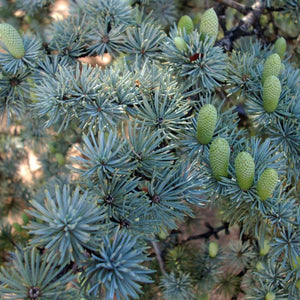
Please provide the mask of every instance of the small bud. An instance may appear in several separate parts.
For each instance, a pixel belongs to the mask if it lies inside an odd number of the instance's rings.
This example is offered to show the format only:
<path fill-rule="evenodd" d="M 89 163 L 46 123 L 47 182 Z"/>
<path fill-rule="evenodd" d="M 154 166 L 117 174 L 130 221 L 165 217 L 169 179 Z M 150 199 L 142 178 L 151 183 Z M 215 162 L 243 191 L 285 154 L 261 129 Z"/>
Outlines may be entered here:
<path fill-rule="evenodd" d="M 281 84 L 279 80 L 276 76 L 271 75 L 266 78 L 264 83 L 263 86 L 263 103 L 265 111 L 270 113 L 275 111 L 277 107 L 281 92 Z"/>
<path fill-rule="evenodd" d="M 185 52 L 188 48 L 187 49 L 187 45 L 186 43 L 182 37 L 178 37 L 178 36 L 174 38 L 174 43 L 176 47 L 179 51 Z"/>
<path fill-rule="evenodd" d="M 198 115 L 197 122 L 197 137 L 198 141 L 202 144 L 208 144 L 212 139 L 215 128 L 217 121 L 217 111 L 214 105 L 208 104 L 204 104 L 201 108 Z"/>
<path fill-rule="evenodd" d="M 286 51 L 286 47 L 287 47 L 286 41 L 284 37 L 281 37 L 277 39 L 274 45 L 275 50 L 278 55 L 280 56 L 281 60 L 282 60 Z"/>
<path fill-rule="evenodd" d="M 264 256 L 268 254 L 270 250 L 270 244 L 268 240 L 264 240 L 264 244 L 260 247 L 260 253 L 259 251 L 260 256 Z"/>
<path fill-rule="evenodd" d="M 276 295 L 272 292 L 268 292 L 265 297 L 265 300 L 275 300 L 276 299 Z"/>
<path fill-rule="evenodd" d="M 238 184 L 241 189 L 245 191 L 247 190 L 252 186 L 254 178 L 255 168 L 255 164 L 251 155 L 247 152 L 240 152 L 237 156 L 235 160 L 235 168 L 237 180 Z"/>
<path fill-rule="evenodd" d="M 0 38 L 11 55 L 15 57 L 16 58 L 22 58 L 25 54 L 24 46 L 23 41 L 21 37 L 15 28 L 9 24 L 5 23 L 1 24 L 0 25 Z"/>
<path fill-rule="evenodd" d="M 55 143 L 50 143 L 48 146 L 51 153 L 54 153 L 52 154 L 56 153 Z"/>
<path fill-rule="evenodd" d="M 158 234 L 159 239 L 163 241 L 164 240 L 166 240 L 169 234 L 167 233 L 169 232 L 163 229 L 162 228 Z"/>
<path fill-rule="evenodd" d="M 198 296 L 197 300 L 209 300 L 209 294 L 205 293 L 203 294 L 202 294 L 199 296 Z"/>
<path fill-rule="evenodd" d="M 296 257 L 296 261 L 294 260 L 292 261 L 293 269 L 297 269 L 300 268 L 300 256 L 298 256 Z"/>
<path fill-rule="evenodd" d="M 16 231 L 17 232 L 19 233 L 22 232 L 22 226 L 18 223 L 13 223 L 12 227 L 13 225 L 13 227 Z"/>
<path fill-rule="evenodd" d="M 206 34 L 212 37 L 213 37 L 214 41 L 216 40 L 218 33 L 218 29 L 219 25 L 218 18 L 213 8 L 209 8 L 211 9 L 206 10 L 201 19 L 200 28 L 199 30 L 201 34 Z"/>
<path fill-rule="evenodd" d="M 26 213 L 22 213 L 22 218 L 24 225 L 27 225 L 28 221 L 29 223 L 29 218 L 27 214 Z"/>
<path fill-rule="evenodd" d="M 256 263 L 256 268 L 259 272 L 260 271 L 264 270 L 264 266 L 263 265 L 260 261 Z"/>
<path fill-rule="evenodd" d="M 278 54 L 276 53 L 274 53 L 267 58 L 264 64 L 263 73 L 262 71 L 262 76 L 261 81 L 263 85 L 265 80 L 268 76 L 274 75 L 272 76 L 278 76 L 280 72 L 281 66 L 281 60 Z"/>
<path fill-rule="evenodd" d="M 59 165 L 61 166 L 65 164 L 65 159 L 62 153 L 57 153 L 56 152 L 55 157 Z"/>
<path fill-rule="evenodd" d="M 193 22 L 190 16 L 185 15 L 181 17 L 178 23 L 178 34 L 182 35 L 184 30 L 188 34 L 192 33 L 194 27 Z"/>
<path fill-rule="evenodd" d="M 273 192 L 276 186 L 278 179 L 278 174 L 276 170 L 269 168 L 268 168 L 264 170 L 259 179 L 257 185 L 257 191 L 258 195 L 262 201 L 264 201 L 268 198 L 270 197 L 270 196 Z"/>
<path fill-rule="evenodd" d="M 223 177 L 227 177 L 228 175 L 228 169 L 230 153 L 230 147 L 227 141 L 223 138 L 217 138 L 215 139 L 214 139 L 210 147 L 209 156 L 210 164 L 212 171 L 213 174 L 216 179 L 219 180 Z"/>
<path fill-rule="evenodd" d="M 300 290 L 300 279 L 298 279 L 296 283 L 296 285 L 295 285 L 299 292 Z"/>
<path fill-rule="evenodd" d="M 218 253 L 219 246 L 218 245 L 216 242 L 210 242 L 209 245 L 208 249 L 209 251 L 209 256 L 212 258 L 216 257 L 216 256 Z"/>

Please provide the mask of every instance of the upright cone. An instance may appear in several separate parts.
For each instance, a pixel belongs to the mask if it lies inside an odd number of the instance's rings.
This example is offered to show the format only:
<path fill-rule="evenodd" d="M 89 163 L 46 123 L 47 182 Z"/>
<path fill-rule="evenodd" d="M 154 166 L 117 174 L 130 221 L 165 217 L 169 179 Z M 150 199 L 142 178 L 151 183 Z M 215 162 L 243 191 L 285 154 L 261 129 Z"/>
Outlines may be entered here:
<path fill-rule="evenodd" d="M 240 152 L 237 156 L 235 160 L 235 168 L 237 180 L 238 184 L 241 189 L 245 191 L 247 190 L 252 186 L 254 178 L 255 168 L 255 164 L 251 155 L 247 152 Z"/>
<path fill-rule="evenodd" d="M 216 179 L 219 180 L 223 177 L 227 177 L 228 175 L 228 169 L 230 153 L 230 147 L 227 141 L 223 138 L 217 138 L 215 139 L 214 139 L 211 145 L 209 155 L 210 164 L 212 171 L 213 174 Z"/>
<path fill-rule="evenodd" d="M 281 61 L 280 56 L 276 53 L 274 53 L 267 58 L 264 64 L 263 73 L 262 71 L 262 76 L 261 81 L 263 85 L 265 80 L 268 76 L 274 75 L 272 76 L 278 76 L 280 72 L 281 66 Z"/>
<path fill-rule="evenodd" d="M 261 200 L 264 201 L 271 196 L 276 186 L 278 179 L 278 175 L 277 171 L 271 168 L 268 168 L 264 170 L 259 179 L 257 185 L 257 192 Z"/>
<path fill-rule="evenodd" d="M 208 144 L 212 139 L 215 128 L 217 121 L 217 111 L 214 105 L 210 104 L 206 104 L 201 107 L 201 108 L 198 115 L 197 122 L 197 137 L 198 141 L 202 144 Z"/>
<path fill-rule="evenodd" d="M 205 12 L 201 18 L 200 25 L 200 30 L 199 28 L 200 33 L 209 35 L 210 36 L 214 39 L 214 43 L 216 39 L 218 34 L 218 29 L 219 25 L 218 18 L 213 8 L 211 8 L 206 11 Z"/>
<path fill-rule="evenodd" d="M 21 58 L 25 55 L 25 51 L 23 41 L 21 37 L 15 28 L 9 24 L 5 23 L 1 24 L 0 25 L 0 38 L 11 55 L 15 57 L 16 58 Z"/>

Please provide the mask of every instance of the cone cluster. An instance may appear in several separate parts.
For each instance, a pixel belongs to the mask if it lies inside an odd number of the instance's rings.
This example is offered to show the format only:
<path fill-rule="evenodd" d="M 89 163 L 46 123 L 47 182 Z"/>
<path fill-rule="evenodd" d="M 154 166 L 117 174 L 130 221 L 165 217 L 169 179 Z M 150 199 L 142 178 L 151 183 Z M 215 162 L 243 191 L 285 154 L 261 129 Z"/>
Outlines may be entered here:
<path fill-rule="evenodd" d="M 207 35 L 209 36 L 213 39 L 214 43 L 216 39 L 218 34 L 218 29 L 219 25 L 218 18 L 213 8 L 211 8 L 206 11 L 205 12 L 201 18 L 200 28 L 199 29 L 200 32 L 203 36 Z M 176 47 L 179 51 L 184 52 L 187 50 L 187 45 L 185 41 L 182 36 L 184 36 L 184 31 L 186 34 L 190 34 L 194 31 L 194 26 L 193 21 L 190 16 L 186 15 L 183 15 L 179 20 L 178 25 L 177 23 L 178 36 L 174 38 L 174 43 Z"/>
<path fill-rule="evenodd" d="M 263 85 L 263 105 L 266 112 L 271 113 L 275 111 L 278 105 L 279 100 L 281 92 L 281 85 L 280 81 L 277 76 L 278 76 L 282 67 L 280 56 L 276 52 L 268 57 L 264 65 L 261 81 Z"/>

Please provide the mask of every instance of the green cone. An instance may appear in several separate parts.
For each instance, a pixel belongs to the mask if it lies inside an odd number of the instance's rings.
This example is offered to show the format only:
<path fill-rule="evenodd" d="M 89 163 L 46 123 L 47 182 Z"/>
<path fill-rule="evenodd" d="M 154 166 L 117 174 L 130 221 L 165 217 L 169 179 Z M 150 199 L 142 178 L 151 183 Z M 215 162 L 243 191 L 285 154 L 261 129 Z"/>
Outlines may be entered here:
<path fill-rule="evenodd" d="M 209 251 L 209 256 L 212 258 L 216 257 L 216 256 L 218 253 L 219 246 L 218 245 L 216 242 L 210 242 L 209 245 L 208 249 Z"/>
<path fill-rule="evenodd" d="M 208 104 L 204 104 L 201 108 L 198 115 L 197 122 L 197 137 L 198 141 L 202 144 L 208 144 L 212 139 L 215 128 L 217 121 L 217 111 L 214 105 Z"/>
<path fill-rule="evenodd" d="M 185 15 L 181 17 L 178 23 L 178 35 L 182 35 L 183 33 L 184 28 L 186 30 L 184 31 L 188 34 L 192 33 L 194 27 L 192 19 L 187 15 Z"/>
<path fill-rule="evenodd" d="M 285 38 L 281 37 L 277 39 L 274 45 L 275 50 L 278 55 L 280 56 L 281 60 L 282 60 L 286 51 L 286 48 L 287 46 Z"/>
<path fill-rule="evenodd" d="M 230 153 L 230 147 L 227 141 L 223 138 L 217 138 L 213 140 L 213 141 L 210 148 L 209 155 L 210 164 L 212 171 L 213 174 L 216 179 L 219 180 L 223 177 L 227 177 L 228 175 L 228 168 Z"/>
<path fill-rule="evenodd" d="M 12 227 L 13 225 L 13 227 L 16 231 L 17 232 L 19 233 L 22 232 L 22 226 L 18 223 L 13 223 Z"/>
<path fill-rule="evenodd" d="M 265 297 L 265 300 L 275 300 L 276 299 L 276 295 L 272 292 L 268 292 Z"/>
<path fill-rule="evenodd" d="M 1 24 L 0 25 L 0 38 L 3 43 L 12 56 L 16 58 L 22 58 L 25 54 L 24 46 L 23 41 L 21 37 L 15 28 L 9 24 L 5 23 Z"/>
<path fill-rule="evenodd" d="M 272 75 L 273 76 L 268 76 L 265 80 L 263 87 L 263 103 L 265 111 L 270 113 L 275 111 L 277 107 L 281 92 L 281 84 L 278 78 L 277 77 Z"/>
<path fill-rule="evenodd" d="M 296 262 L 294 259 L 292 262 L 293 269 L 295 269 L 300 268 L 300 256 L 296 256 Z"/>
<path fill-rule="evenodd" d="M 209 35 L 210 36 L 214 38 L 214 42 L 216 40 L 218 33 L 218 29 L 219 25 L 218 18 L 213 8 L 211 8 L 206 11 L 205 12 L 201 18 L 200 29 L 199 28 L 200 33 Z"/>
<path fill-rule="evenodd" d="M 179 51 L 185 52 L 188 48 L 187 49 L 187 45 L 186 43 L 182 37 L 178 37 L 178 36 L 174 38 L 174 43 L 176 47 Z"/>
<path fill-rule="evenodd" d="M 268 76 L 274 75 L 272 76 L 278 76 L 280 72 L 281 66 L 281 61 L 280 57 L 277 53 L 273 53 L 275 54 L 270 55 L 265 62 L 262 74 L 262 75 L 261 81 L 263 85 L 265 80 Z"/>
<path fill-rule="evenodd" d="M 264 244 L 262 246 L 261 244 L 260 251 L 260 256 L 264 256 L 268 254 L 270 250 L 271 247 L 269 242 L 268 240 L 264 240 Z"/>
<path fill-rule="evenodd" d="M 295 286 L 296 286 L 296 287 L 299 291 L 300 293 L 300 279 L 298 279 Z"/>
<path fill-rule="evenodd" d="M 270 196 L 273 192 L 276 186 L 278 179 L 278 174 L 276 170 L 269 168 L 268 168 L 264 170 L 259 179 L 257 185 L 257 192 L 262 201 L 265 201 L 266 199 L 270 197 Z"/>
<path fill-rule="evenodd" d="M 247 152 L 240 152 L 237 156 L 235 160 L 235 168 L 237 180 L 238 184 L 241 189 L 245 191 L 247 190 L 252 186 L 254 178 L 255 168 L 255 164 L 251 155 Z"/>
<path fill-rule="evenodd" d="M 61 166 L 65 164 L 65 159 L 63 154 L 61 153 L 57 153 L 56 152 L 55 157 L 59 165 Z"/>

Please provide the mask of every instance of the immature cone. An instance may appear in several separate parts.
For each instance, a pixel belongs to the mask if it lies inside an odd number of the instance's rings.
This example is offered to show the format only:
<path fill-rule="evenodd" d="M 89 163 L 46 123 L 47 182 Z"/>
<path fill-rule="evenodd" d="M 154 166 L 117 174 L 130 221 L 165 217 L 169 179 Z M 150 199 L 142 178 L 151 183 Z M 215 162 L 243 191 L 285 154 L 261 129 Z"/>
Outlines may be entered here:
<path fill-rule="evenodd" d="M 29 218 L 27 214 L 26 213 L 22 213 L 22 220 L 25 226 L 26 224 L 27 226 L 28 221 L 29 223 Z"/>
<path fill-rule="evenodd" d="M 261 271 L 265 269 L 262 263 L 260 261 L 256 263 L 256 269 L 259 271 Z"/>
<path fill-rule="evenodd" d="M 200 29 L 199 28 L 200 33 L 209 35 L 210 36 L 214 38 L 214 42 L 216 40 L 218 33 L 218 29 L 219 25 L 218 18 L 213 8 L 211 8 L 206 11 L 205 12 L 201 18 Z"/>
<path fill-rule="evenodd" d="M 268 240 L 264 240 L 264 244 L 260 247 L 260 256 L 264 256 L 268 254 L 270 250 L 271 247 L 269 242 Z"/>
<path fill-rule="evenodd" d="M 300 256 L 297 256 L 296 258 L 296 262 L 294 259 L 292 262 L 293 269 L 295 269 L 300 268 Z"/>
<path fill-rule="evenodd" d="M 16 231 L 17 232 L 19 233 L 22 232 L 22 226 L 18 223 L 13 223 L 12 227 L 13 225 L 13 227 Z"/>
<path fill-rule="evenodd" d="M 210 242 L 209 245 L 208 249 L 209 251 L 209 256 L 212 258 L 216 257 L 217 253 L 218 255 L 218 250 L 219 248 L 217 243 L 215 242 Z"/>
<path fill-rule="evenodd" d="M 185 15 L 181 17 L 178 23 L 178 34 L 183 34 L 184 29 L 186 30 L 184 31 L 188 34 L 192 33 L 194 27 L 192 19 L 189 16 Z"/>
<path fill-rule="evenodd" d="M 203 293 L 205 294 L 201 294 L 200 297 L 199 295 L 197 299 L 200 300 L 209 300 L 210 299 L 208 294 L 207 293 Z"/>
<path fill-rule="evenodd" d="M 25 51 L 22 38 L 21 37 L 15 28 L 9 24 L 5 23 L 1 24 L 0 25 L 0 39 L 4 44 L 7 49 L 10 53 L 10 54 L 16 58 L 21 58 L 25 55 Z"/>
<path fill-rule="evenodd" d="M 257 185 L 257 192 L 261 200 L 264 201 L 272 194 L 276 186 L 278 179 L 278 174 L 276 170 L 269 168 L 268 168 L 264 170 L 259 179 Z"/>
<path fill-rule="evenodd" d="M 241 189 L 245 191 L 247 190 L 252 186 L 254 178 L 255 168 L 255 164 L 251 155 L 247 152 L 240 152 L 237 156 L 235 160 L 235 168 L 237 180 L 238 184 Z"/>
<path fill-rule="evenodd" d="M 178 37 L 178 36 L 174 38 L 174 43 L 176 47 L 179 51 L 185 52 L 188 48 L 187 49 L 187 45 L 186 43 L 182 37 Z"/>
<path fill-rule="evenodd" d="M 276 295 L 272 292 L 268 292 L 265 297 L 265 300 L 275 300 L 276 299 Z"/>
<path fill-rule="evenodd" d="M 274 75 L 272 76 L 278 76 L 280 72 L 281 66 L 281 61 L 280 56 L 276 53 L 275 53 L 271 55 L 266 59 L 264 66 L 261 81 L 263 85 L 265 80 L 268 76 Z"/>
<path fill-rule="evenodd" d="M 65 159 L 62 153 L 57 153 L 56 152 L 55 157 L 59 165 L 61 166 L 65 164 Z"/>
<path fill-rule="evenodd" d="M 300 292 L 300 279 L 298 279 L 295 286 L 296 286 L 296 287 Z"/>
<path fill-rule="evenodd" d="M 265 111 L 270 113 L 275 111 L 277 107 L 281 92 L 281 84 L 278 78 L 277 77 L 272 75 L 267 77 L 263 85 L 263 103 Z"/>
<path fill-rule="evenodd" d="M 230 153 L 230 147 L 227 141 L 223 138 L 217 138 L 213 140 L 213 141 L 210 148 L 209 155 L 210 164 L 212 171 L 213 174 L 216 179 L 219 180 L 223 177 L 227 177 L 228 173 L 228 169 Z"/>
<path fill-rule="evenodd" d="M 197 122 L 197 137 L 198 141 L 202 144 L 208 144 L 212 139 L 215 128 L 217 121 L 217 111 L 214 105 L 208 104 L 204 104 L 201 108 L 198 115 Z"/>
<path fill-rule="evenodd" d="M 286 48 L 287 46 L 285 38 L 281 37 L 277 39 L 274 45 L 276 53 L 280 56 L 281 60 L 282 60 L 286 51 Z"/>

